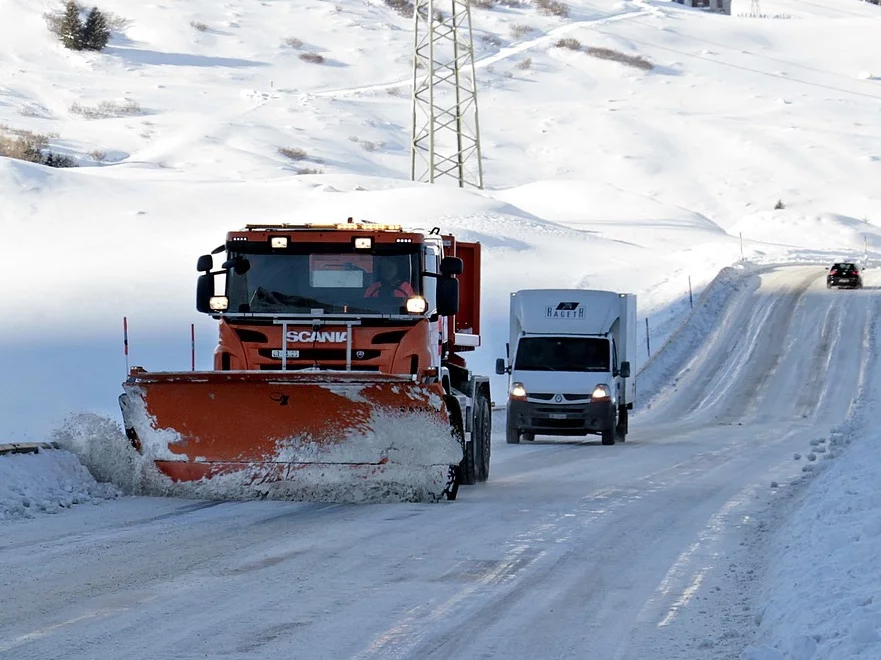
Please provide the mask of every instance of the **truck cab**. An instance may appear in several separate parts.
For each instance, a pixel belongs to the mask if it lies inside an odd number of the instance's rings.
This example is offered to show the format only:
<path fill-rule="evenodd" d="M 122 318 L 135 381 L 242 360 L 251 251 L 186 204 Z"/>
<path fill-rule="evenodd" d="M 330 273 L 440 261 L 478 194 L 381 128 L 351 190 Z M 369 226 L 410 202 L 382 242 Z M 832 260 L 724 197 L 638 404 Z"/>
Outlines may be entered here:
<path fill-rule="evenodd" d="M 511 444 L 533 439 L 537 435 L 570 436 L 601 435 L 603 444 L 612 444 L 626 437 L 629 410 L 634 406 L 635 384 L 631 371 L 630 357 L 635 351 L 636 300 L 634 295 L 603 291 L 575 290 L 523 290 L 511 294 L 510 338 L 507 358 L 497 359 L 496 373 L 509 375 L 506 440 Z"/>

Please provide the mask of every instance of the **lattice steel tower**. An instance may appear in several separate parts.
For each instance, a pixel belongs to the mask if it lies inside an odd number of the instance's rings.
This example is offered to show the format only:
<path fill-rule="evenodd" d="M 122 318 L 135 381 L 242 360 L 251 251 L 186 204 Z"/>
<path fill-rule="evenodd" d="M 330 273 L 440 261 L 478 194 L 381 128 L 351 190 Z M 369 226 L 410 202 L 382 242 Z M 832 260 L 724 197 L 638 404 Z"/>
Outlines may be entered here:
<path fill-rule="evenodd" d="M 411 144 L 411 180 L 435 183 L 446 177 L 455 177 L 460 187 L 470 186 L 482 189 L 483 183 L 473 42 L 469 3 L 461 0 L 414 0 L 415 38 Z M 440 5 L 451 11 L 448 16 L 441 11 Z"/>

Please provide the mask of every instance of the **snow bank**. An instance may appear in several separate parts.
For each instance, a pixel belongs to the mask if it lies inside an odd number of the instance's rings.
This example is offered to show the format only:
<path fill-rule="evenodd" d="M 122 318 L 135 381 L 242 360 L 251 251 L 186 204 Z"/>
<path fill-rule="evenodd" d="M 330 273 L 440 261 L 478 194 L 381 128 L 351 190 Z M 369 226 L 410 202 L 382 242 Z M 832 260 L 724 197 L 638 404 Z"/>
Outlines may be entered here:
<path fill-rule="evenodd" d="M 763 590 L 763 603 L 757 617 L 759 627 L 755 644 L 744 651 L 740 660 L 875 660 L 881 656 L 881 601 L 876 590 L 881 581 L 881 496 L 881 432 L 876 425 L 881 409 L 881 385 L 874 376 L 881 370 L 881 325 L 875 320 L 868 341 L 872 352 L 852 416 L 825 438 L 812 442 L 812 450 L 803 469 L 807 490 L 795 489 L 789 502 L 769 556 L 777 558 L 770 565 Z"/>
<path fill-rule="evenodd" d="M 57 513 L 78 504 L 91 503 L 96 504 L 120 495 L 119 489 L 110 484 L 97 482 L 73 453 L 65 450 L 42 450 L 37 454 L 16 454 L 0 455 L 0 520 L 37 517 L 35 515 Z"/>
<path fill-rule="evenodd" d="M 120 425 L 111 419 L 90 412 L 70 416 L 53 435 L 53 439 L 69 451 L 63 452 L 73 459 L 73 453 L 96 479 L 112 483 L 116 491 L 131 494 L 219 500 L 265 499 L 359 503 L 376 502 L 431 501 L 438 499 L 446 487 L 449 476 L 449 465 L 461 460 L 461 448 L 451 437 L 447 423 L 426 421 L 424 416 L 410 416 L 374 414 L 366 432 L 352 434 L 344 444 L 319 449 L 307 442 L 295 447 L 290 444 L 280 448 L 278 459 L 286 461 L 325 461 L 312 466 L 289 468 L 284 474 L 289 480 L 273 484 L 269 478 L 278 475 L 275 464 L 255 463 L 240 471 L 194 482 L 176 483 L 157 470 L 151 457 L 142 456 L 132 448 Z M 340 463 L 365 461 L 365 454 L 375 460 L 380 454 L 388 459 L 386 464 L 354 468 Z"/>
<path fill-rule="evenodd" d="M 698 348 L 706 342 L 706 337 L 718 327 L 732 293 L 748 286 L 758 286 L 755 277 L 761 267 L 748 262 L 741 262 L 734 266 L 723 268 L 697 299 L 694 309 L 682 322 L 680 326 L 641 368 L 637 375 L 639 394 L 642 401 L 640 408 L 649 409 L 653 408 L 653 399 L 661 394 L 665 388 L 677 385 L 677 375 L 683 372 L 689 360 L 693 359 Z"/>

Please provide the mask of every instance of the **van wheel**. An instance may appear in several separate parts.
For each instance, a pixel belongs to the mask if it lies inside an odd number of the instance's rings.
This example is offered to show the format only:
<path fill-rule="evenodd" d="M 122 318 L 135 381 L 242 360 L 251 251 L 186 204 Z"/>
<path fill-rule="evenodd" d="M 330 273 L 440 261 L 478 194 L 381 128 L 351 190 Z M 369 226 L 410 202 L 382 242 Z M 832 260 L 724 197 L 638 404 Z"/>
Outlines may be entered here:
<path fill-rule="evenodd" d="M 623 407 L 619 410 L 617 425 L 615 429 L 618 441 L 623 442 L 626 440 L 626 436 L 628 432 L 628 413 L 627 408 Z"/>
<path fill-rule="evenodd" d="M 517 428 L 509 408 L 506 420 L 506 444 L 520 444 L 520 430 Z"/>
<path fill-rule="evenodd" d="M 602 431 L 601 440 L 603 445 L 614 445 L 616 441 L 616 431 L 615 427 Z"/>

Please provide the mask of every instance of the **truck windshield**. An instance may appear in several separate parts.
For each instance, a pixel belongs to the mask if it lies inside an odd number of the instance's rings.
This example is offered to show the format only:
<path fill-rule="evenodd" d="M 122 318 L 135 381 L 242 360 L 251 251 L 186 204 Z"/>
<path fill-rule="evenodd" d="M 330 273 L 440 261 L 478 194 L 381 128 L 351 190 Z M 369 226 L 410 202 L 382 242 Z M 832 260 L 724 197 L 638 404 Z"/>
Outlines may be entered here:
<path fill-rule="evenodd" d="M 515 370 L 534 371 L 599 372 L 608 372 L 610 368 L 610 341 L 604 338 L 584 337 L 527 337 L 519 340 L 514 368 Z"/>
<path fill-rule="evenodd" d="M 418 247 L 378 246 L 373 250 L 355 250 L 350 245 L 332 244 L 298 244 L 283 252 L 261 253 L 230 253 L 229 257 L 240 261 L 240 268 L 231 268 L 227 278 L 227 293 L 231 312 L 310 314 L 320 309 L 322 313 L 381 314 L 406 314 L 406 298 L 421 294 L 420 278 L 421 262 Z"/>

